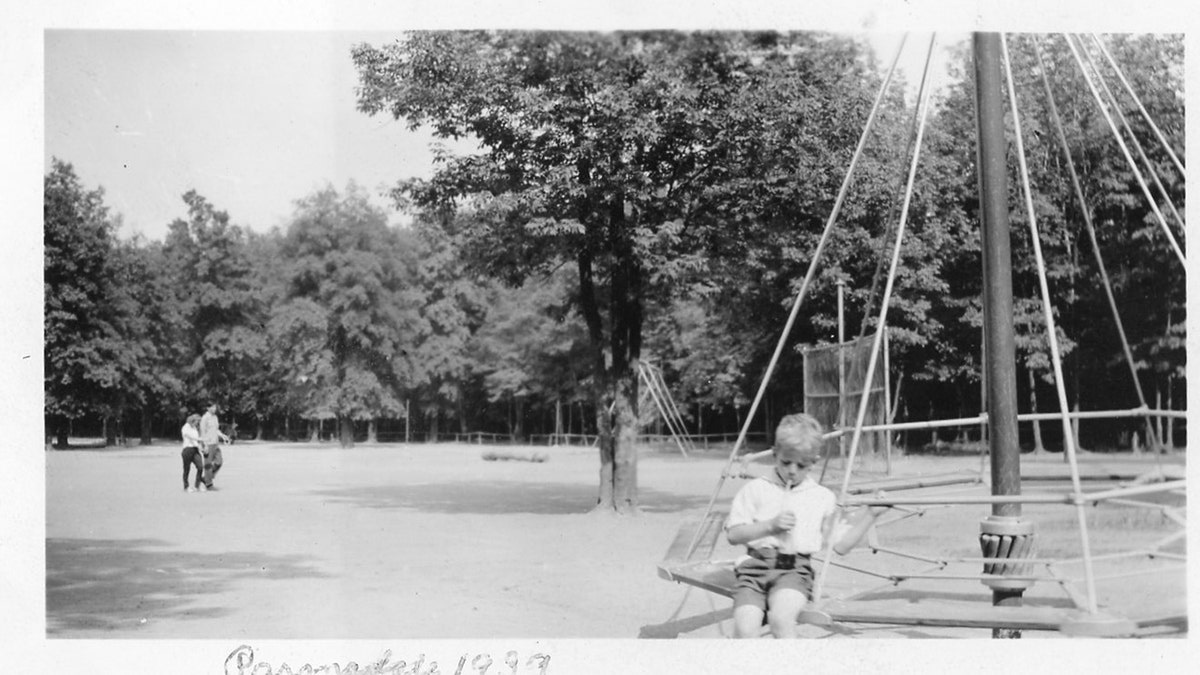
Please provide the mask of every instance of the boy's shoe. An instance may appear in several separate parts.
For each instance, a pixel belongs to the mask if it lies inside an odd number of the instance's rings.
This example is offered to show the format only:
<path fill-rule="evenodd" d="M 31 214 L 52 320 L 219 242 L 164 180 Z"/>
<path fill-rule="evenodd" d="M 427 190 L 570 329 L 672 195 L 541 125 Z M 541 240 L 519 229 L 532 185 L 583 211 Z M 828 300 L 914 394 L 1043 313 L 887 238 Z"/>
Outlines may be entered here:
<path fill-rule="evenodd" d="M 206 485 L 202 484 L 199 489 L 200 492 L 207 492 L 209 488 Z"/>
<path fill-rule="evenodd" d="M 186 490 L 188 492 L 197 492 L 197 489 L 193 487 L 187 487 Z"/>
<path fill-rule="evenodd" d="M 213 485 L 208 485 L 207 488 L 208 491 L 217 491 L 220 489 Z"/>

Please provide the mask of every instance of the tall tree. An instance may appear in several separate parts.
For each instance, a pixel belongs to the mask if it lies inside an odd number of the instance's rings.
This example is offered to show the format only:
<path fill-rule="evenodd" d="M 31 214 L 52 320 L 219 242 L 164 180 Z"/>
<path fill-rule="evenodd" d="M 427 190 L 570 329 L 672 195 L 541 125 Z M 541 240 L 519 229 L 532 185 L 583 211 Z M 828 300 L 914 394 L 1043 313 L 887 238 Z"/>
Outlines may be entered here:
<path fill-rule="evenodd" d="M 188 208 L 188 219 L 176 219 L 170 224 L 164 251 L 172 268 L 178 301 L 190 327 L 187 335 L 191 358 L 184 369 L 185 383 L 193 406 L 215 401 L 237 414 L 253 412 L 255 388 L 251 384 L 265 366 L 267 344 L 264 329 L 265 309 L 254 283 L 253 262 L 247 257 L 246 236 L 241 227 L 232 224 L 227 212 L 218 209 L 192 189 L 182 197 Z"/>
<path fill-rule="evenodd" d="M 514 289 L 497 286 L 490 291 L 489 314 L 472 341 L 474 369 L 481 374 L 490 401 L 504 400 L 511 403 L 510 432 L 515 438 L 523 438 L 526 402 L 531 399 L 550 403 L 569 398 L 568 387 L 575 386 L 588 377 L 585 351 L 586 337 L 577 321 L 569 320 L 573 270 L 563 270 L 543 278 L 530 278 L 521 287 Z M 576 365 L 571 360 L 584 355 L 583 363 Z"/>
<path fill-rule="evenodd" d="M 186 335 L 188 327 L 170 282 L 170 269 L 161 244 L 136 237 L 128 241 L 118 242 L 111 253 L 117 284 L 116 299 L 121 310 L 122 358 L 122 386 L 120 394 L 110 401 L 119 420 L 129 411 L 137 410 L 141 415 L 140 434 L 143 445 L 151 442 L 153 420 L 159 418 L 182 424 L 181 408 L 185 405 L 187 396 L 184 372 L 188 359 Z M 179 426 L 169 423 L 168 428 L 173 433 Z"/>
<path fill-rule="evenodd" d="M 342 447 L 354 445 L 354 422 L 398 416 L 403 407 L 399 397 L 400 383 L 394 361 L 402 358 L 419 330 L 415 305 L 403 292 L 412 282 L 410 271 L 398 266 L 394 233 L 388 228 L 386 213 L 371 204 L 364 192 L 352 183 L 343 196 L 330 186 L 301 199 L 280 251 L 287 262 L 283 303 L 273 313 L 270 332 L 279 347 L 275 370 L 307 418 L 336 417 Z"/>
<path fill-rule="evenodd" d="M 437 441 L 442 418 L 457 418 L 461 431 L 468 431 L 465 404 L 472 372 L 470 350 L 473 336 L 483 323 L 487 310 L 487 288 L 495 283 L 479 278 L 478 273 L 468 268 L 462 256 L 461 228 L 464 221 L 453 214 L 444 212 L 419 217 L 405 239 L 408 245 L 407 252 L 414 256 L 421 318 L 420 333 L 412 347 L 411 372 L 407 380 L 409 393 L 417 397 L 419 410 L 427 421 L 428 439 Z"/>
<path fill-rule="evenodd" d="M 596 382 L 595 411 L 601 433 L 599 510 L 638 511 L 635 438 L 637 433 L 638 369 L 647 301 L 655 295 L 668 296 L 710 272 L 705 258 L 717 248 L 736 258 L 740 240 L 769 208 L 764 198 L 759 212 L 741 213 L 745 194 L 757 190 L 767 196 L 788 197 L 773 187 L 795 180 L 796 166 L 763 162 L 762 150 L 785 138 L 793 148 L 806 148 L 810 166 L 825 169 L 853 139 L 862 109 L 862 65 L 852 42 L 821 35 L 706 33 L 416 33 L 381 48 L 361 44 L 352 53 L 360 74 L 359 109 L 369 114 L 388 113 L 414 127 L 429 126 L 439 137 L 477 139 L 481 154 L 445 158 L 433 179 L 408 181 L 401 190 L 423 207 L 468 210 L 474 215 L 466 232 L 469 253 L 487 270 L 514 283 L 570 260 L 578 270 L 578 309 L 587 327 Z M 818 170 L 802 188 L 812 195 L 837 180 Z M 776 123 L 787 115 L 814 125 Z"/>
<path fill-rule="evenodd" d="M 55 158 L 50 171 L 44 178 L 44 377 L 46 429 L 59 447 L 66 446 L 70 420 L 90 414 L 105 415 L 120 389 L 122 365 L 127 359 L 121 332 L 121 310 L 116 300 L 118 284 L 112 258 L 114 247 L 114 224 L 104 203 L 102 187 L 87 191 L 71 165 Z"/>

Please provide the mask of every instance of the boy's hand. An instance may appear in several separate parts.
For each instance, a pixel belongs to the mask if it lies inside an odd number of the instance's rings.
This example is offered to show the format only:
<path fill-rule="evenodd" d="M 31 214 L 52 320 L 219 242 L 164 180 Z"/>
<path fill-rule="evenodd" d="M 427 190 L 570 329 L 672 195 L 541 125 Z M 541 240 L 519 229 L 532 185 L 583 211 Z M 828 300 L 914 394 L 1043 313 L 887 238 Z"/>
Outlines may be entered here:
<path fill-rule="evenodd" d="M 773 532 L 785 532 L 790 530 L 796 525 L 796 515 L 791 511 L 783 511 L 770 521 L 771 523 Z"/>

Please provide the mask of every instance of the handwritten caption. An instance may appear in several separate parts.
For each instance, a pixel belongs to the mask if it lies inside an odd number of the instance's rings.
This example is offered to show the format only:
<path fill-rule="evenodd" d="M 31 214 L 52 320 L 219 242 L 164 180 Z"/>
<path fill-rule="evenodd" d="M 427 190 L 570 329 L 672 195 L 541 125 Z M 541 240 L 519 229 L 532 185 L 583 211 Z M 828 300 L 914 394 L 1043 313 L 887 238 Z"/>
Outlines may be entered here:
<path fill-rule="evenodd" d="M 269 663 L 256 661 L 253 647 L 242 645 L 231 652 L 225 660 L 224 669 L 225 675 L 379 675 L 513 675 L 529 673 L 539 675 L 546 675 L 551 658 L 548 654 L 536 653 L 522 661 L 517 651 L 508 650 L 498 662 L 489 653 L 464 654 L 459 658 L 453 671 L 440 669 L 438 661 L 434 660 L 426 661 L 425 654 L 420 654 L 411 663 L 401 660 L 392 662 L 392 650 L 386 650 L 380 659 L 361 666 L 353 661 L 347 662 L 344 666 L 336 662 L 314 666 L 309 663 L 294 669 L 285 662 L 276 667 Z"/>

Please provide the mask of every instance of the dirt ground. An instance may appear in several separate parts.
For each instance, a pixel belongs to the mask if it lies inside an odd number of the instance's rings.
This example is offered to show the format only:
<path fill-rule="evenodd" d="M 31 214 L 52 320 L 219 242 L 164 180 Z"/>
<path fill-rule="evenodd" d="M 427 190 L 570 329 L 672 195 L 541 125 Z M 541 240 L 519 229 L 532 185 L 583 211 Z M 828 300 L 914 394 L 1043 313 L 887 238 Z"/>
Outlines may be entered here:
<path fill-rule="evenodd" d="M 209 639 L 568 638 L 717 638 L 729 635 L 729 600 L 659 578 L 655 570 L 685 517 L 703 513 L 726 459 L 720 450 L 686 458 L 668 449 L 642 451 L 638 471 L 642 514 L 627 518 L 593 513 L 599 462 L 592 448 L 502 448 L 468 445 L 361 445 L 345 451 L 333 445 L 247 443 L 228 446 L 214 493 L 183 492 L 177 445 L 46 452 L 46 622 L 47 638 Z M 1096 582 L 1102 607 L 1136 614 L 1179 606 L 1187 588 L 1183 564 L 1142 557 L 1097 563 L 1097 576 L 1126 575 Z M 978 555 L 979 523 L 990 507 L 972 505 L 928 510 L 879 529 L 887 545 L 931 555 Z M 1108 507 L 1087 512 L 1092 556 L 1133 550 L 1160 540 L 1179 528 L 1155 509 Z M 1036 521 L 1040 556 L 1060 558 L 1079 554 L 1078 520 L 1074 506 L 1026 506 L 1025 516 Z M 855 625 L 803 628 L 804 635 L 817 638 L 990 637 L 989 630 Z M 895 458 L 891 475 L 931 475 L 981 469 L 979 456 Z M 1154 461 L 1097 455 L 1087 461 L 1094 475 L 1132 475 L 1154 468 Z M 987 599 L 990 592 L 976 580 L 959 588 L 940 583 L 928 593 Z M 1029 475 L 1065 472 L 1061 457 L 1022 458 Z M 831 595 L 862 588 L 863 580 L 836 570 L 827 578 Z M 485 452 L 546 453 L 548 462 L 484 461 Z M 922 494 L 987 494 L 986 485 L 928 488 Z M 1026 595 L 1066 605 L 1061 590 L 1037 586 Z M 1026 481 L 1024 493 L 1063 490 L 1062 481 Z M 864 550 L 849 557 L 876 568 L 894 563 Z M 877 460 L 862 467 L 863 478 L 884 477 L 884 466 Z M 741 481 L 729 480 L 718 502 L 726 502 Z M 837 491 L 840 473 L 833 469 L 824 481 Z M 1026 631 L 1026 637 L 1058 637 L 1057 633 Z M 1181 457 L 1162 460 L 1178 473 Z M 1090 480 L 1088 489 L 1114 482 Z"/>

